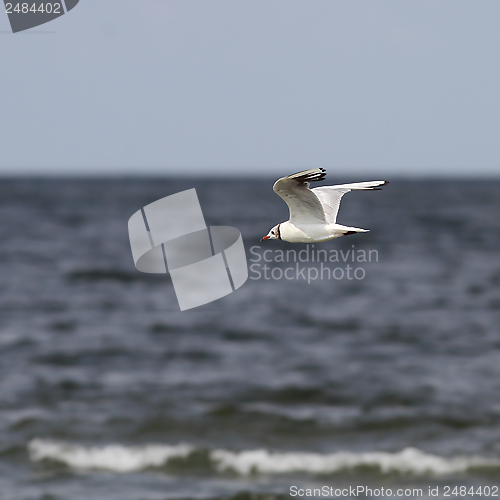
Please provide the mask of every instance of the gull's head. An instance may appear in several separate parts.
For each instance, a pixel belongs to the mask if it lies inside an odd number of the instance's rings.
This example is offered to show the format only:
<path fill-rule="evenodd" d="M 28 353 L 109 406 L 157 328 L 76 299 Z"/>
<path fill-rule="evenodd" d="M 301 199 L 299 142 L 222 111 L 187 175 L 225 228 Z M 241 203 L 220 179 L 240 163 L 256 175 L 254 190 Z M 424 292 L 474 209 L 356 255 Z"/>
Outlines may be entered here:
<path fill-rule="evenodd" d="M 281 239 L 280 230 L 280 224 L 278 224 L 271 229 L 268 234 L 261 239 L 261 241 L 267 240 L 270 239 Z"/>

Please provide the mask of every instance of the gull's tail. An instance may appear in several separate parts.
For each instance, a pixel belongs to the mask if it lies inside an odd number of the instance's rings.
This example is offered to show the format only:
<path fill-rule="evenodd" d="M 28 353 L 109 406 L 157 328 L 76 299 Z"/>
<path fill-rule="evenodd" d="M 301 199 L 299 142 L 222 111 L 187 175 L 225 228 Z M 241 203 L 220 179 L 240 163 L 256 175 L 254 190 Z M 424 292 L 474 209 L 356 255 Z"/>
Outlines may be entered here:
<path fill-rule="evenodd" d="M 341 225 L 337 225 L 338 229 L 343 231 L 343 233 L 339 236 L 345 236 L 354 234 L 359 233 L 369 232 L 369 230 L 360 228 L 343 226 Z"/>

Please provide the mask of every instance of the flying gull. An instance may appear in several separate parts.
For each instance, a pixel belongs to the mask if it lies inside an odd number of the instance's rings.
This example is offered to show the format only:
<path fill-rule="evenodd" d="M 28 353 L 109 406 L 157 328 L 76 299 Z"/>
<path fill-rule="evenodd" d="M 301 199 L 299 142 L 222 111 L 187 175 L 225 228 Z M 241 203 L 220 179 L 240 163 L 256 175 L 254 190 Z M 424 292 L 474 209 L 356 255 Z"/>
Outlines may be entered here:
<path fill-rule="evenodd" d="M 344 194 L 352 190 L 379 190 L 384 185 L 388 184 L 388 181 L 373 181 L 318 187 L 309 190 L 309 183 L 323 180 L 326 175 L 326 170 L 322 168 L 313 168 L 290 175 L 277 180 L 272 189 L 288 204 L 290 215 L 289 220 L 276 225 L 260 240 L 279 239 L 293 243 L 312 243 L 326 241 L 343 236 L 358 233 L 366 232 L 369 230 L 339 225 L 336 221 L 341 199 Z"/>

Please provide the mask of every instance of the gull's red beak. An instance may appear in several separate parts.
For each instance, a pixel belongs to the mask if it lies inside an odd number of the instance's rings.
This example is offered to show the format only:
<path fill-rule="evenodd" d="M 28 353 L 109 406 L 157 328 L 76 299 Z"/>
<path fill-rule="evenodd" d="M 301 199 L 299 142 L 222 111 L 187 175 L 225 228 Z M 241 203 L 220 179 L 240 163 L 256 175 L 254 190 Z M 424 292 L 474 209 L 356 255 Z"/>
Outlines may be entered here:
<path fill-rule="evenodd" d="M 268 237 L 267 235 L 263 237 L 260 241 L 263 241 L 269 239 L 269 235 Z"/>

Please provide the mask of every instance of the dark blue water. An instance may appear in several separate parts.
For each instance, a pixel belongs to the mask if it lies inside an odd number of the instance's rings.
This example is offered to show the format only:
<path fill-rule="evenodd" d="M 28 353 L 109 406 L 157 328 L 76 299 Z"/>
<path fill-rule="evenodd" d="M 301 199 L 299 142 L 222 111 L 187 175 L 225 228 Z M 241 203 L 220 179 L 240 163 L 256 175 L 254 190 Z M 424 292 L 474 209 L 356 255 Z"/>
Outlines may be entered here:
<path fill-rule="evenodd" d="M 496 485 L 500 474 L 500 182 L 432 181 L 394 181 L 382 191 L 350 193 L 343 198 L 338 222 L 372 231 L 314 246 L 338 257 L 336 262 L 295 262 L 288 250 L 305 250 L 307 246 L 260 240 L 274 224 L 287 219 L 287 206 L 271 191 L 272 180 L 71 180 L 3 179 L 0 190 L 0 498 L 8 500 L 153 500 L 196 498 L 287 498 L 290 486 L 307 487 L 365 485 L 388 488 L 419 487 L 428 498 L 428 487 Z M 197 309 L 180 313 L 169 277 L 143 274 L 134 269 L 127 233 L 127 219 L 141 207 L 164 196 L 196 186 L 207 224 L 236 226 L 242 233 L 252 271 L 246 285 L 227 297 Z M 313 277 L 322 264 L 331 271 L 361 268 L 357 276 L 323 279 L 283 278 L 286 268 L 298 266 Z M 257 275 L 267 264 L 269 280 Z M 372 261 L 357 261 L 363 251 Z"/>

